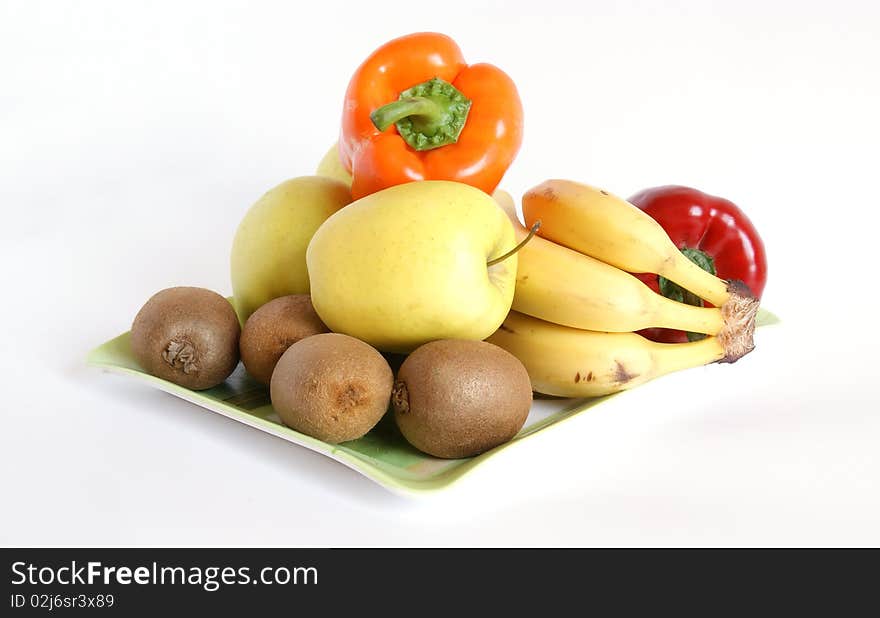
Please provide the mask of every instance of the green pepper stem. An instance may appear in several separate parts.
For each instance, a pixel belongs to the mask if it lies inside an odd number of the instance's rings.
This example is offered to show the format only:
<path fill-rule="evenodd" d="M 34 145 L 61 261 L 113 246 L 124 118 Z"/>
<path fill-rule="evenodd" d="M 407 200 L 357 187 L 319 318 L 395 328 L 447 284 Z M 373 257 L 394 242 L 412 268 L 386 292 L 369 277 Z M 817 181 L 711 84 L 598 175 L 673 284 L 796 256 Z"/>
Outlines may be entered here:
<path fill-rule="evenodd" d="M 373 123 L 379 131 L 385 131 L 392 125 L 405 118 L 413 116 L 424 118 L 428 123 L 442 121 L 445 113 L 438 103 L 425 97 L 410 97 L 389 103 L 373 111 L 370 117 Z"/>
<path fill-rule="evenodd" d="M 456 143 L 463 128 L 472 102 L 450 83 L 436 77 L 401 92 L 398 100 L 391 102 L 372 111 L 370 117 L 375 127 L 380 131 L 386 131 L 393 123 L 397 128 L 398 134 L 409 146 L 418 151 L 428 150 Z"/>

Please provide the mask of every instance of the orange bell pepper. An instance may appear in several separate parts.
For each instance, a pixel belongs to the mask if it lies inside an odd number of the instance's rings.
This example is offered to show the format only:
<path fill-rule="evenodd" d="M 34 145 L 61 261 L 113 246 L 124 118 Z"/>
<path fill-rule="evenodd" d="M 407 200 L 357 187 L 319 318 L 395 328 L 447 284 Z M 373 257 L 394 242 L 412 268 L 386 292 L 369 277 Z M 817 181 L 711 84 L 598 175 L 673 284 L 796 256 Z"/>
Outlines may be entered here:
<path fill-rule="evenodd" d="M 458 46 L 447 36 L 436 33 L 416 33 L 392 40 L 373 52 L 355 72 L 346 92 L 339 145 L 340 159 L 353 178 L 352 195 L 356 199 L 394 185 L 426 179 L 457 181 L 471 185 L 491 194 L 516 156 L 522 141 L 522 106 L 514 82 L 502 71 L 489 63 L 467 65 Z"/>

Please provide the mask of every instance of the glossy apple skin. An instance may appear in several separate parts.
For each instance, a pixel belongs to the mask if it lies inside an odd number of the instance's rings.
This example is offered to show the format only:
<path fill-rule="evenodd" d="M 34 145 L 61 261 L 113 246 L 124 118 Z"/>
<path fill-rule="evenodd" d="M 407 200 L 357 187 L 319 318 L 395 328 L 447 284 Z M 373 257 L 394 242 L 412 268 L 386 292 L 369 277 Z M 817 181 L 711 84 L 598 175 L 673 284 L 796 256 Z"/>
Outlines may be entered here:
<path fill-rule="evenodd" d="M 331 330 L 354 336 L 386 352 L 408 353 L 425 342 L 440 339 L 462 339 L 483 340 L 498 328 L 510 309 L 514 292 L 517 261 L 515 255 L 488 268 L 486 262 L 511 250 L 516 244 L 513 226 L 494 200 L 479 189 L 451 181 L 421 181 L 391 187 L 358 200 L 330 217 L 318 230 L 309 245 L 306 258 L 311 285 L 312 302 L 319 316 Z"/>

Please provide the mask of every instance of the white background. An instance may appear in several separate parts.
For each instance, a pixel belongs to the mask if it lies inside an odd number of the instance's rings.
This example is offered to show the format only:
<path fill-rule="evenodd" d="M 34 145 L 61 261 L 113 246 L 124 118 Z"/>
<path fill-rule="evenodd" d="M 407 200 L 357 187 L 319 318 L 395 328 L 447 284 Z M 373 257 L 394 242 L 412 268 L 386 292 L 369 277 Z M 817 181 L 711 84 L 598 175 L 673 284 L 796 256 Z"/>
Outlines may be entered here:
<path fill-rule="evenodd" d="M 309 3 L 1 2 L 0 7 L 0 322 L 3 326 L 0 442 L 0 543 L 14 545 L 784 545 L 880 545 L 880 417 L 877 319 L 878 173 L 880 169 L 880 5 L 875 2 L 451 2 Z M 343 91 L 353 69 L 372 49 L 392 37 L 422 29 L 452 34 L 470 60 L 494 62 L 516 79 L 526 110 L 524 147 L 502 186 L 517 195 L 550 176 L 595 183 L 624 196 L 656 184 L 683 183 L 728 197 L 747 210 L 767 244 L 771 272 L 764 303 L 782 316 L 784 325 L 758 332 L 758 350 L 736 365 L 701 368 L 664 378 L 502 452 L 447 492 L 422 501 L 396 497 L 337 463 L 140 385 L 84 366 L 86 351 L 128 328 L 139 306 L 157 289 L 182 284 L 205 286 L 229 294 L 228 253 L 238 220 L 262 193 L 286 178 L 310 173 L 336 136 Z"/>

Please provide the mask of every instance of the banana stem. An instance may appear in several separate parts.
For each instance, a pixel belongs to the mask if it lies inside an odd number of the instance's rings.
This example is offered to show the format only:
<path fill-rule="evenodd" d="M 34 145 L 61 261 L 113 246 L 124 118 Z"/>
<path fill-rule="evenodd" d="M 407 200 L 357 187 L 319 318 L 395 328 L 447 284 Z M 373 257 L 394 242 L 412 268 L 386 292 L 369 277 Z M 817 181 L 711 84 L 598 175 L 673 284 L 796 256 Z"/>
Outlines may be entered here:
<path fill-rule="evenodd" d="M 654 357 L 656 361 L 657 372 L 655 377 L 685 369 L 704 365 L 723 360 L 726 352 L 721 342 L 717 337 L 709 337 L 695 342 L 666 344 L 660 343 L 654 343 Z"/>
<path fill-rule="evenodd" d="M 680 251 L 676 251 L 673 257 L 666 260 L 658 270 L 658 274 L 674 282 L 683 288 L 719 307 L 722 321 L 721 329 L 709 331 L 690 326 L 678 326 L 682 330 L 717 335 L 718 340 L 725 352 L 721 362 L 732 363 L 754 349 L 754 339 L 755 321 L 760 302 L 752 293 L 745 284 L 737 280 L 723 281 L 693 262 Z M 694 307 L 685 303 L 673 303 L 679 307 L 669 313 L 671 318 L 683 317 L 689 312 L 695 320 Z"/>
<path fill-rule="evenodd" d="M 741 282 L 733 280 L 728 284 L 729 299 L 721 308 L 724 326 L 718 335 L 719 340 L 725 349 L 725 355 L 721 362 L 732 363 L 754 349 L 754 334 L 756 323 L 756 318 L 759 307 L 759 300 L 754 297 L 749 289 Z"/>
<path fill-rule="evenodd" d="M 653 323 L 657 326 L 711 335 L 717 335 L 725 325 L 721 310 L 716 308 L 699 307 L 674 301 L 658 294 L 651 292 L 650 298 L 656 302 Z"/>
<path fill-rule="evenodd" d="M 730 298 L 727 288 L 729 283 L 709 273 L 683 255 L 677 248 L 674 254 L 661 265 L 657 273 L 716 306 L 721 308 Z"/>

